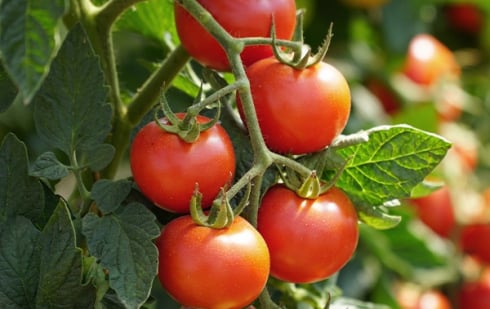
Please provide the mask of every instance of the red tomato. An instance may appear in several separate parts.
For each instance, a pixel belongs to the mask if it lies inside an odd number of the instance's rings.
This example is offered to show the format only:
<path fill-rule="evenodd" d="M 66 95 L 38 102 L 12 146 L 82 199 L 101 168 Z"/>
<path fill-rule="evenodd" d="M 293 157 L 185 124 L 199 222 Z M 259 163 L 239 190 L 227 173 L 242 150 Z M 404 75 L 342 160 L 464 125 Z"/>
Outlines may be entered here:
<path fill-rule="evenodd" d="M 210 206 L 222 187 L 232 180 L 235 172 L 235 155 L 232 143 L 224 128 L 218 124 L 201 133 L 197 141 L 193 143 L 187 143 L 174 134 L 162 130 L 155 122 L 151 122 L 142 128 L 135 137 L 131 146 L 130 157 L 131 170 L 136 183 L 144 195 L 160 207 L 169 211 L 183 213 L 189 211 L 189 203 L 196 185 L 199 184 L 199 190 L 203 195 L 202 205 L 206 208 Z M 198 116 L 198 122 L 203 123 L 210 121 L 207 117 Z M 166 118 L 160 121 L 167 123 Z M 182 118 L 184 114 L 177 114 Z"/>
<path fill-rule="evenodd" d="M 474 223 L 463 227 L 461 232 L 460 239 L 460 246 L 463 251 L 468 254 L 485 263 L 490 263 L 490 224 Z"/>
<path fill-rule="evenodd" d="M 404 74 L 414 82 L 426 86 L 431 85 L 438 81 L 441 77 L 449 76 L 458 77 L 460 74 L 460 68 L 455 59 L 453 54 L 445 45 L 429 34 L 419 34 L 410 41 L 408 52 L 404 68 L 403 69 Z"/>
<path fill-rule="evenodd" d="M 490 308 L 490 282 L 485 275 L 477 281 L 465 282 L 463 283 L 459 291 L 458 295 L 459 309 L 486 309 Z"/>
<path fill-rule="evenodd" d="M 444 11 L 446 17 L 451 25 L 456 29 L 458 29 L 468 33 L 479 33 L 483 27 L 484 17 L 482 13 L 476 5 L 472 3 L 451 3 L 446 7 Z"/>
<path fill-rule="evenodd" d="M 414 309 L 451 309 L 452 307 L 447 297 L 439 291 L 434 290 L 430 290 L 425 292 L 421 294 L 416 306 Z"/>
<path fill-rule="evenodd" d="M 300 197 L 294 192 L 282 185 L 276 185 L 269 189 L 263 198 L 258 214 L 258 229 L 268 245 L 271 257 L 271 275 L 279 279 L 296 283 L 308 283 L 318 281 L 327 278 L 339 270 L 346 264 L 353 254 L 357 245 L 359 232 L 356 211 L 348 197 L 339 189 L 334 187 L 316 199 L 305 199 Z"/>
<path fill-rule="evenodd" d="M 401 108 L 400 100 L 396 96 L 394 92 L 385 84 L 381 81 L 376 79 L 371 79 L 366 82 L 366 87 L 370 90 L 372 94 L 378 98 L 381 103 L 384 110 L 387 114 L 392 115 L 396 114 Z"/>
<path fill-rule="evenodd" d="M 294 0 L 233 0 L 197 0 L 201 5 L 208 10 L 220 25 L 234 37 L 270 37 L 272 16 L 274 16 L 276 34 L 279 39 L 291 39 L 295 28 L 296 18 L 296 5 Z M 230 66 L 224 50 L 221 46 L 188 12 L 175 2 L 175 21 L 178 34 L 182 44 L 192 57 L 205 66 L 218 70 L 225 71 L 229 70 Z M 272 56 L 272 49 L 270 45 L 247 46 L 241 54 L 242 61 L 246 67 L 260 59 Z"/>
<path fill-rule="evenodd" d="M 433 231 L 442 237 L 449 237 L 456 224 L 453 206 L 450 194 L 448 187 L 444 186 L 428 195 L 423 197 L 411 199 L 412 204 L 414 204 L 419 219 Z"/>
<path fill-rule="evenodd" d="M 251 91 L 260 127 L 266 143 L 271 150 L 282 153 L 299 154 L 313 152 L 321 150 L 330 144 L 334 138 L 338 136 L 346 126 L 350 113 L 351 99 L 349 86 L 343 75 L 336 68 L 324 62 L 299 70 L 280 62 L 272 57 L 258 61 L 247 69 L 247 73 L 250 83 Z M 241 103 L 238 97 L 238 105 L 241 110 Z"/>
<path fill-rule="evenodd" d="M 172 221 L 162 229 L 162 233 L 156 242 L 159 252 L 159 271 L 158 276 L 163 286 L 174 299 L 184 306 L 195 308 L 218 309 L 241 309 L 255 300 L 261 292 L 265 286 L 269 275 L 270 265 L 269 251 L 264 240 L 254 227 L 241 217 L 237 217 L 230 227 L 222 229 L 215 229 L 195 224 L 190 216 L 183 216 Z"/>

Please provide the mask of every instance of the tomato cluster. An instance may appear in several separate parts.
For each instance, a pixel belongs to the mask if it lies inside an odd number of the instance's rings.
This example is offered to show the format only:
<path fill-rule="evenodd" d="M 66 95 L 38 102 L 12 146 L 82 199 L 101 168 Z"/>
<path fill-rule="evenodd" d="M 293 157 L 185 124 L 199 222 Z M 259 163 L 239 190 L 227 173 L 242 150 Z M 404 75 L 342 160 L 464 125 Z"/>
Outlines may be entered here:
<path fill-rule="evenodd" d="M 137 132 L 131 147 L 131 169 L 137 186 L 146 197 L 162 209 L 182 215 L 164 226 L 156 243 L 159 251 L 159 279 L 166 291 L 182 305 L 194 308 L 242 308 L 254 301 L 265 287 L 269 275 L 293 283 L 310 283 L 328 278 L 342 268 L 353 255 L 357 245 L 359 234 L 356 209 L 346 194 L 332 184 L 313 195 L 300 195 L 300 185 L 278 181 L 264 193 L 257 212 L 257 228 L 234 212 L 232 221 L 216 226 L 218 208 L 228 202 L 225 195 L 220 195 L 232 182 L 235 172 L 235 153 L 229 136 L 218 123 L 199 133 L 195 140 L 185 141 L 179 131 L 191 123 L 186 114 L 181 113 L 149 123 Z M 285 50 L 270 44 L 246 46 L 240 54 L 250 86 L 250 92 L 258 126 L 268 151 L 283 155 L 305 155 L 326 149 L 344 129 L 350 116 L 351 101 L 349 85 L 340 71 L 320 59 L 300 67 L 284 61 L 272 49 Z M 273 23 L 277 39 L 290 40 L 295 27 L 296 17 L 295 2 L 291 0 L 253 1 L 199 0 L 199 4 L 206 9 L 220 26 L 235 38 L 268 37 Z M 227 53 L 214 37 L 185 9 L 176 1 L 174 6 L 176 26 L 183 46 L 195 60 L 204 66 L 219 71 L 230 70 Z M 240 91 L 236 96 L 238 109 L 245 126 L 250 125 Z M 196 116 L 194 125 L 210 123 L 211 119 L 201 116 Z M 177 118 L 190 123 L 172 123 Z M 314 178 L 306 177 L 300 181 L 304 183 Z M 211 206 L 210 211 L 195 214 Z M 208 221 L 202 222 L 199 216 L 204 216 Z"/>

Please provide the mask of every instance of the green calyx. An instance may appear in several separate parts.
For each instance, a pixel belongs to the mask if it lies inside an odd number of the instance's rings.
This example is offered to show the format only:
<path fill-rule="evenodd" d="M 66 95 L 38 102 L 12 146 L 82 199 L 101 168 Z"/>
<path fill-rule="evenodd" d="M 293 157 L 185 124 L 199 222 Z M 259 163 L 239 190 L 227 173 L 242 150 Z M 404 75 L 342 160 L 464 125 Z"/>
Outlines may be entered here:
<path fill-rule="evenodd" d="M 161 95 L 160 106 L 169 124 L 165 124 L 161 122 L 158 116 L 158 108 L 155 112 L 154 117 L 155 121 L 162 130 L 178 135 L 182 140 L 188 143 L 193 143 L 200 137 L 200 133 L 214 126 L 219 121 L 220 115 L 220 107 L 218 101 L 218 108 L 215 117 L 211 120 L 202 124 L 196 119 L 203 107 L 198 104 L 194 104 L 188 108 L 183 118 L 179 118 L 171 109 L 164 95 Z M 201 94 L 197 97 L 200 98 Z"/>
<path fill-rule="evenodd" d="M 202 196 L 197 185 L 196 187 L 190 203 L 190 213 L 195 223 L 199 225 L 216 229 L 228 228 L 233 222 L 235 217 L 239 215 L 247 205 L 251 190 L 251 185 L 249 184 L 244 196 L 238 205 L 234 209 L 231 205 L 227 196 L 226 190 L 223 187 L 220 194 L 211 207 L 208 213 L 205 213 L 202 207 L 201 200 L 202 202 Z"/>
<path fill-rule="evenodd" d="M 333 34 L 333 25 L 331 22 L 328 32 L 324 41 L 317 52 L 313 54 L 310 46 L 303 44 L 303 34 L 301 30 L 297 30 L 294 36 L 295 40 L 302 44 L 300 49 L 292 52 L 292 55 L 287 53 L 285 54 L 278 45 L 276 35 L 274 20 L 272 21 L 271 34 L 272 46 L 274 55 L 278 61 L 299 70 L 301 70 L 317 64 L 323 60 L 328 50 Z M 297 29 L 302 29 L 303 19 L 303 12 L 300 10 L 297 20 Z"/>

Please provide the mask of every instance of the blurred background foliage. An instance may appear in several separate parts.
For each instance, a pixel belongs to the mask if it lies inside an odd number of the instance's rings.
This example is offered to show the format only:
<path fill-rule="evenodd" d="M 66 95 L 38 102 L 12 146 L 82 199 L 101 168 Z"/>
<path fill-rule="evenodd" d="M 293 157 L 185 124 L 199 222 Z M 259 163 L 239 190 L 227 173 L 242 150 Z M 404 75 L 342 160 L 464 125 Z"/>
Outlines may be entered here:
<path fill-rule="evenodd" d="M 383 232 L 363 226 L 358 250 L 351 262 L 333 279 L 340 287 L 344 296 L 388 305 L 392 308 L 412 308 L 402 304 L 402 294 L 414 298 L 424 291 L 436 289 L 453 301 L 459 285 L 473 275 L 475 268 L 483 267 L 462 253 L 457 244 L 457 232 L 464 224 L 476 222 L 490 223 L 490 88 L 490 2 L 486 0 L 459 1 L 454 0 L 297 0 L 297 7 L 305 9 L 304 40 L 315 50 L 325 38 L 329 25 L 333 22 L 334 37 L 325 60 L 337 66 L 345 75 L 351 85 L 353 105 L 351 118 L 346 133 L 385 124 L 406 123 L 444 136 L 453 142 L 453 149 L 433 176 L 450 189 L 451 206 L 456 216 L 454 229 L 448 237 L 442 237 L 421 221 L 410 201 L 403 201 L 403 206 L 392 210 L 405 218 L 397 228 Z M 149 0 L 138 4 L 118 21 L 114 36 L 122 91 L 127 98 L 134 94 L 156 66 L 178 42 L 172 19 L 172 4 L 170 0 Z M 441 87 L 427 96 L 419 96 L 420 88 L 400 77 L 410 41 L 415 35 L 422 33 L 431 34 L 451 50 L 461 68 L 461 74 L 454 89 Z M 16 101 L 0 117 L 0 140 L 7 132 L 15 132 L 28 146 L 32 159 L 47 150 L 35 133 L 30 107 Z M 180 75 L 167 95 L 175 108 L 186 106 L 192 102 L 198 83 L 191 70 Z M 308 308 L 315 298 L 323 297 L 326 291 L 321 284 L 296 287 L 309 296 L 300 300 L 297 295 L 279 296 L 284 304 L 296 303 L 296 308 Z M 154 308 L 178 308 L 161 290 L 159 283 L 155 279 Z M 16 93 L 7 82 L 0 80 L 1 101 L 12 101 Z M 449 101 L 449 117 L 440 117 L 445 101 Z"/>

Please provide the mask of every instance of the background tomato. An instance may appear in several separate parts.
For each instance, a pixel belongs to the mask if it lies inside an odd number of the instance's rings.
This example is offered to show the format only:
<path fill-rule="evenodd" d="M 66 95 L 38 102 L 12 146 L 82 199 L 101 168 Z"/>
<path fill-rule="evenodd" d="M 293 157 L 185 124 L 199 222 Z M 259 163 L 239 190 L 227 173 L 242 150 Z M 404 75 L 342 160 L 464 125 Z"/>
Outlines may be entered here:
<path fill-rule="evenodd" d="M 439 291 L 434 290 L 430 290 L 422 293 L 419 298 L 416 307 L 413 309 L 451 309 L 452 307 L 447 297 Z"/>
<path fill-rule="evenodd" d="M 271 150 L 283 153 L 300 154 L 318 151 L 329 145 L 335 137 L 339 135 L 346 126 L 350 113 L 351 99 L 349 86 L 343 75 L 336 68 L 324 62 L 300 70 L 281 63 L 276 58 L 272 57 L 257 62 L 247 69 L 247 73 L 250 83 L 251 91 L 260 127 L 266 143 Z M 238 97 L 238 106 L 241 107 L 241 103 Z"/>
<path fill-rule="evenodd" d="M 443 187 L 426 196 L 418 198 L 411 199 L 411 203 L 415 206 L 417 214 L 420 220 L 432 230 L 439 235 L 443 237 L 449 237 L 455 226 L 456 225 L 453 205 L 451 199 L 450 192 L 447 186 L 443 186 Z"/>
<path fill-rule="evenodd" d="M 477 224 L 471 224 L 463 227 L 461 232 L 460 239 L 460 244 L 462 251 L 472 256 L 485 263 L 490 263 L 490 224 L 475 223 Z"/>
<path fill-rule="evenodd" d="M 431 35 L 427 34 L 419 34 L 412 38 L 409 45 L 408 52 L 403 70 L 404 74 L 415 83 L 427 86 L 433 84 L 443 77 L 452 76 L 459 76 L 460 72 L 460 68 L 454 57 L 453 53 L 441 42 Z"/>
<path fill-rule="evenodd" d="M 262 200 L 258 215 L 258 230 L 263 236 L 269 248 L 271 257 L 271 275 L 282 280 L 298 283 L 304 283 L 313 282 L 327 278 L 342 268 L 352 256 L 357 245 L 359 232 L 356 211 L 348 197 L 339 189 L 334 187 L 316 199 L 305 199 L 300 197 L 293 191 L 281 185 L 276 185 L 268 190 Z"/>
<path fill-rule="evenodd" d="M 450 24 L 456 29 L 463 31 L 467 33 L 479 33 L 483 26 L 484 19 L 484 15 L 475 4 L 471 3 L 449 3 L 445 8 L 444 12 L 447 19 Z"/>
<path fill-rule="evenodd" d="M 484 271 L 483 275 L 478 280 L 465 282 L 461 286 L 458 295 L 459 309 L 486 309 L 490 308 L 490 281 L 488 275 L 488 271 Z"/>
<path fill-rule="evenodd" d="M 203 195 L 202 203 L 203 207 L 209 207 L 223 186 L 228 182 L 232 180 L 235 172 L 235 155 L 232 143 L 224 128 L 218 124 L 200 134 L 198 140 L 193 143 L 187 143 L 174 134 L 166 132 L 159 127 L 155 122 L 151 122 L 142 128 L 135 137 L 131 146 L 130 159 L 132 173 L 136 183 L 144 195 L 160 207 L 173 212 L 188 212 L 190 200 L 196 185 L 199 184 L 199 190 Z M 208 117 L 198 116 L 198 122 L 204 123 L 210 121 Z M 177 114 L 182 118 L 184 114 Z M 162 120 L 163 122 L 167 122 L 166 118 Z"/>
<path fill-rule="evenodd" d="M 162 229 L 162 233 L 156 243 L 159 251 L 159 278 L 163 286 L 173 298 L 183 305 L 194 308 L 221 309 L 242 309 L 258 297 L 267 282 L 270 266 L 269 252 L 263 237 L 246 220 L 237 216 L 231 226 L 223 229 L 215 229 L 196 225 L 190 216 L 183 216 L 172 221 Z"/>
<path fill-rule="evenodd" d="M 256 0 L 252 1 L 206 0 L 197 1 L 209 11 L 219 24 L 233 36 L 238 37 L 269 37 L 272 23 L 272 15 L 274 19 L 277 38 L 282 39 L 291 39 L 296 24 L 296 6 L 294 0 Z M 213 69 L 225 71 L 229 69 L 229 63 L 224 50 L 214 38 L 184 9 L 175 2 L 175 18 L 176 28 L 182 44 L 192 57 L 202 64 Z M 247 66 L 260 59 L 272 56 L 272 50 L 269 45 L 247 46 L 241 54 L 242 62 Z"/>

